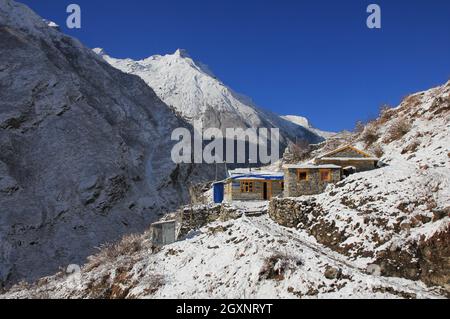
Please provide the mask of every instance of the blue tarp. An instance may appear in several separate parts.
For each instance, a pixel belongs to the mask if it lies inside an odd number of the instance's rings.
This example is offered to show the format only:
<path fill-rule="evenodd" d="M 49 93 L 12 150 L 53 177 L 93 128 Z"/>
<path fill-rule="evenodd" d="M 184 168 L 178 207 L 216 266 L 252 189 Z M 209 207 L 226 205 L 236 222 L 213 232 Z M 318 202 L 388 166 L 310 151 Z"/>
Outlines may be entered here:
<path fill-rule="evenodd" d="M 223 202 L 224 198 L 224 183 L 222 182 L 217 182 L 219 183 L 214 183 L 213 187 L 214 201 L 215 203 L 219 204 Z"/>

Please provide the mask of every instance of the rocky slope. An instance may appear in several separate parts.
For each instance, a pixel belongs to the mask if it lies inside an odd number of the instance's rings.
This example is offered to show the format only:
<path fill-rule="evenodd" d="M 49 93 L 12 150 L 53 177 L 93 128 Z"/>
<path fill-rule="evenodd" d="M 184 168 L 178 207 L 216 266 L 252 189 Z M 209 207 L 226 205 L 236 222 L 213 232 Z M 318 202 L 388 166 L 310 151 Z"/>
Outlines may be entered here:
<path fill-rule="evenodd" d="M 450 81 L 442 86 L 409 96 L 396 108 L 383 110 L 379 118 L 360 128 L 360 133 L 338 136 L 317 153 L 334 148 L 338 143 L 353 143 L 362 148 L 368 149 L 382 157 L 385 167 L 369 172 L 356 174 L 329 188 L 324 194 L 296 199 L 280 199 L 272 201 L 270 213 L 272 217 L 283 225 L 304 230 L 319 242 L 364 264 L 372 263 L 380 267 L 381 273 L 387 276 L 396 276 L 423 281 L 428 284 L 443 286 L 450 292 L 450 99 Z"/>
<path fill-rule="evenodd" d="M 95 52 L 113 66 L 127 73 L 134 74 L 142 78 L 149 86 L 153 88 L 158 96 L 169 105 L 174 107 L 184 119 L 192 123 L 197 120 L 201 121 L 205 128 L 213 127 L 222 129 L 233 128 L 264 127 L 268 128 L 273 127 L 279 128 L 283 145 L 287 144 L 288 140 L 304 139 L 312 143 L 320 142 L 324 139 L 314 131 L 282 118 L 277 115 L 259 108 L 247 97 L 238 94 L 218 80 L 216 76 L 203 64 L 194 60 L 183 50 L 178 50 L 173 54 L 163 56 L 157 55 L 138 61 L 130 59 L 117 59 L 109 56 L 101 49 L 94 49 Z"/>
<path fill-rule="evenodd" d="M 76 40 L 51 27 L 27 7 L 10 0 L 0 0 L 0 246 L 0 286 L 23 279 L 34 279 L 53 272 L 61 265 L 80 263 L 100 244 L 118 239 L 124 234 L 141 230 L 162 211 L 176 207 L 188 199 L 187 188 L 189 181 L 201 178 L 194 166 L 176 167 L 170 159 L 170 134 L 174 128 L 188 125 L 174 114 L 140 78 L 120 72 L 112 67 Z M 202 174 L 208 173 L 208 169 L 202 169 Z"/>
<path fill-rule="evenodd" d="M 115 245 L 106 247 L 96 255 L 90 258 L 90 262 L 75 273 L 61 272 L 54 276 L 45 278 L 32 285 L 24 283 L 15 287 L 0 298 L 206 298 L 408 298 L 441 298 L 441 290 L 428 288 L 422 283 L 396 278 L 385 278 L 366 273 L 366 269 L 358 267 L 346 258 L 313 243 L 300 232 L 289 230 L 278 225 L 264 216 L 258 217 L 244 217 L 225 222 L 214 222 L 189 234 L 184 240 L 158 249 L 152 247 L 149 234 L 127 237 Z"/>

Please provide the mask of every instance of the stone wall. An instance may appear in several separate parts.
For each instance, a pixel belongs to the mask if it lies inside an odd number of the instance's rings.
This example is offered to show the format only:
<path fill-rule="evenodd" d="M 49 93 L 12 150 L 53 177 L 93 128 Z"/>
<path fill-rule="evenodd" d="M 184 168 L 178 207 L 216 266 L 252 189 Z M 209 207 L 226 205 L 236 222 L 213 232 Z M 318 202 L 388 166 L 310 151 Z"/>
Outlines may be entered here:
<path fill-rule="evenodd" d="M 326 187 L 331 183 L 338 183 L 341 179 L 341 169 L 331 169 L 331 182 L 322 181 L 320 177 L 320 169 L 319 168 L 315 169 L 308 169 L 308 181 L 299 181 L 297 174 L 297 169 L 285 169 L 285 184 L 284 197 L 298 197 L 304 195 L 310 195 L 319 194 L 325 191 Z"/>
<path fill-rule="evenodd" d="M 348 235 L 337 228 L 334 221 L 329 221 L 325 219 L 326 212 L 318 201 L 313 197 L 307 197 L 303 198 L 276 198 L 271 201 L 269 207 L 269 217 L 282 226 L 306 230 L 312 236 L 316 239 L 318 243 L 322 244 L 342 254 L 348 255 L 348 247 L 340 245 L 348 238 Z"/>
<path fill-rule="evenodd" d="M 382 227 L 378 219 L 365 218 L 363 223 L 356 228 L 340 229 L 336 226 L 335 221 L 326 218 L 327 213 L 313 197 L 304 198 L 286 198 L 282 199 L 274 198 L 271 202 L 269 208 L 269 217 L 282 226 L 304 230 L 321 244 L 335 251 L 347 256 L 369 258 L 374 258 L 374 264 L 380 266 L 382 276 L 392 277 L 393 276 L 405 278 L 412 280 L 421 280 L 428 285 L 440 285 L 447 291 L 447 296 L 450 297 L 450 275 L 449 271 L 450 241 L 450 226 L 427 239 L 423 234 L 420 239 L 407 241 L 401 246 L 386 246 L 383 250 L 374 251 L 366 250 L 354 243 L 342 244 L 356 232 L 362 232 L 361 228 L 372 227 Z M 380 238 L 373 237 L 366 240 L 377 242 L 380 248 L 383 244 Z"/>
<path fill-rule="evenodd" d="M 316 214 L 315 211 L 319 206 L 317 204 L 314 199 L 303 200 L 289 199 L 287 198 L 283 199 L 279 199 L 275 198 L 270 202 L 269 211 L 269 217 L 279 224 L 286 227 L 297 227 L 298 224 L 308 218 L 312 215 Z"/>
<path fill-rule="evenodd" d="M 215 205 L 210 205 L 186 206 L 181 209 L 176 213 L 177 229 L 177 240 L 187 235 L 190 231 L 198 229 L 210 223 L 217 221 L 225 221 L 238 218 L 242 216 L 242 212 L 223 204 L 219 204 Z"/>

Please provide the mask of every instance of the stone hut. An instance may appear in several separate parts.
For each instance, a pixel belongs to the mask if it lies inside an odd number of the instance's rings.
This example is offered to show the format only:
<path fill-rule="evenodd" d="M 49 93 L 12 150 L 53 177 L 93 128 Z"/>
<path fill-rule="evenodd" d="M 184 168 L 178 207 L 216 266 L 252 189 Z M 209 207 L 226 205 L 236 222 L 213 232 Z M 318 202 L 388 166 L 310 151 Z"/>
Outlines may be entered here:
<path fill-rule="evenodd" d="M 358 149 L 351 145 L 346 145 L 335 150 L 322 155 L 314 159 L 311 163 L 294 165 L 286 165 L 283 167 L 284 171 L 285 184 L 284 197 L 296 197 L 304 195 L 312 195 L 324 192 L 328 184 L 338 182 L 344 177 L 353 173 L 371 170 L 377 168 L 379 159 L 365 152 Z"/>
<path fill-rule="evenodd" d="M 326 165 L 302 164 L 297 165 L 286 165 L 283 167 L 284 171 L 284 197 L 298 197 L 304 195 L 312 195 L 319 194 L 325 191 L 326 188 L 329 184 L 338 182 L 342 179 L 340 166 L 330 164 Z"/>
<path fill-rule="evenodd" d="M 356 148 L 351 145 L 346 145 L 328 153 L 322 155 L 314 159 L 314 164 L 319 165 L 325 165 L 329 164 L 341 166 L 343 170 L 345 175 L 346 171 L 361 172 L 376 169 L 378 164 L 379 159 L 367 153 Z"/>

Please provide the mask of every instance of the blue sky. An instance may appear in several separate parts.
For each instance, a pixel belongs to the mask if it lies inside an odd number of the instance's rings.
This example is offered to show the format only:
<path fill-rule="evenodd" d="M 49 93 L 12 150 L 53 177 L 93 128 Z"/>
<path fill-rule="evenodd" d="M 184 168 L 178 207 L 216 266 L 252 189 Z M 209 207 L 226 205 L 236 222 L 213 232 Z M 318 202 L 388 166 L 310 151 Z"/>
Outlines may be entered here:
<path fill-rule="evenodd" d="M 253 98 L 256 103 L 279 114 L 294 114 L 308 117 L 316 127 L 328 130 L 352 129 L 356 120 L 366 120 L 376 115 L 381 104 L 395 105 L 408 94 L 445 83 L 450 77 L 450 1 L 446 0 L 332 0 L 305 1 L 301 0 L 214 0 L 158 0 L 129 0 L 125 1 L 85 0 L 21 0 L 39 14 L 58 23 L 63 31 L 78 38 L 89 47 L 103 47 L 111 56 L 141 58 L 156 54 L 172 53 L 178 48 L 185 48 L 193 58 L 207 64 L 223 82 L 237 91 Z M 82 27 L 79 31 L 65 28 L 66 8 L 69 3 L 78 3 L 82 10 Z M 366 27 L 366 8 L 371 3 L 380 4 L 382 11 L 382 30 L 371 30 Z"/>

